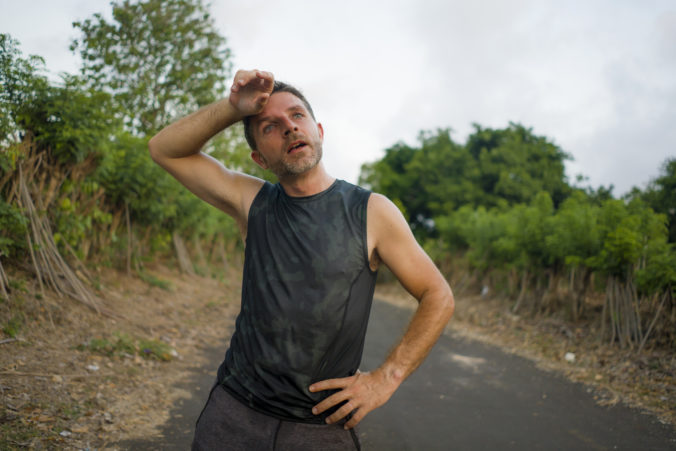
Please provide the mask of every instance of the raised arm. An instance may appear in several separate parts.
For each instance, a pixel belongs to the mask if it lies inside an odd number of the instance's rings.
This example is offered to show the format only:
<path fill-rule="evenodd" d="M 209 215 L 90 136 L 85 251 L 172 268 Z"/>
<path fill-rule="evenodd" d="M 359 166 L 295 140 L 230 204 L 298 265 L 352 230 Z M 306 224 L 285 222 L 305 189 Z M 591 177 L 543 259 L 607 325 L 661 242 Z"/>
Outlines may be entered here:
<path fill-rule="evenodd" d="M 229 97 L 209 105 L 167 126 L 149 141 L 149 151 L 154 161 L 165 169 L 197 196 L 232 216 L 237 222 L 243 235 L 246 230 L 246 220 L 250 206 L 263 181 L 254 177 L 228 169 L 219 162 L 201 151 L 206 142 L 218 133 L 249 115 L 257 114 L 266 105 L 273 87 L 274 79 L 271 73 L 259 71 L 237 71 Z"/>
<path fill-rule="evenodd" d="M 327 422 L 336 422 L 353 412 L 351 419 L 345 424 L 346 428 L 354 427 L 371 411 L 385 403 L 402 383 L 422 362 L 438 339 L 454 311 L 454 300 L 450 287 L 432 261 L 416 242 L 407 223 L 395 205 L 382 195 L 374 194 L 369 198 L 368 211 L 368 239 L 372 263 L 379 260 L 386 264 L 402 284 L 420 303 L 404 335 L 379 368 L 369 373 L 359 373 L 351 377 L 327 380 L 312 384 L 310 391 L 320 391 L 330 389 L 340 390 L 317 405 L 313 412 L 318 414 L 346 400 L 344 405 L 328 418 Z"/>

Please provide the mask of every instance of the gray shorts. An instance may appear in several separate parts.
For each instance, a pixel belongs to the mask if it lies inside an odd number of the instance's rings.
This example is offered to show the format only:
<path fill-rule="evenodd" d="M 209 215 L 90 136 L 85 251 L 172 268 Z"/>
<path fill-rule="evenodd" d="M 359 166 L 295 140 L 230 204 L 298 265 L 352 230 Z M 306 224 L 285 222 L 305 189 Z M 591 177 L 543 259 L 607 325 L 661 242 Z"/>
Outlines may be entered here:
<path fill-rule="evenodd" d="M 192 451 L 233 450 L 253 451 L 262 450 L 270 451 L 295 450 L 324 450 L 329 451 L 360 450 L 360 446 L 355 430 L 344 430 L 342 424 L 323 425 L 285 421 L 265 415 L 250 408 L 233 397 L 222 386 L 218 385 L 212 389 L 206 404 L 196 424 L 195 434 L 192 446 Z"/>

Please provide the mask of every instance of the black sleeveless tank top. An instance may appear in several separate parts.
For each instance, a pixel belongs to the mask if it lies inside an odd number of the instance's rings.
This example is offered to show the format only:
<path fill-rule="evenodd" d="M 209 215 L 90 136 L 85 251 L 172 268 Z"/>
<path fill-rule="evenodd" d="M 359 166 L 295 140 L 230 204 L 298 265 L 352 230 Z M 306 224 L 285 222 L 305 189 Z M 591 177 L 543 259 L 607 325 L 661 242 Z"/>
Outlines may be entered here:
<path fill-rule="evenodd" d="M 355 373 L 361 360 L 368 319 L 377 275 L 369 268 L 366 228 L 366 214 L 369 191 L 338 179 L 327 190 L 309 197 L 289 197 L 279 184 L 265 183 L 254 200 L 249 213 L 243 279 L 241 309 L 225 360 L 219 369 L 219 382 L 233 395 L 249 406 L 266 414 L 287 420 L 321 423 L 330 412 L 320 416 L 311 414 L 311 408 L 333 392 L 310 393 L 308 387 L 315 382 L 331 378 L 349 377 Z"/>

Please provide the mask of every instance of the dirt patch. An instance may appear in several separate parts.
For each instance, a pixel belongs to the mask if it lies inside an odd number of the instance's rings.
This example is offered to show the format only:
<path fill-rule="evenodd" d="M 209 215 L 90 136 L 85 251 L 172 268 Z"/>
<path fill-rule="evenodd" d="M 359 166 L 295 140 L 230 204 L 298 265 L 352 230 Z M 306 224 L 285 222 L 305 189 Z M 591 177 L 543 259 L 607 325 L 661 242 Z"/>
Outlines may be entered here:
<path fill-rule="evenodd" d="M 134 437 L 154 437 L 168 417 L 169 411 L 179 398 L 189 394 L 175 387 L 195 367 L 216 364 L 206 361 L 202 351 L 210 347 L 224 346 L 232 331 L 234 317 L 239 308 L 240 273 L 237 268 L 219 278 L 180 275 L 177 271 L 159 266 L 146 270 L 144 279 L 109 270 L 98 272 L 98 293 L 115 316 L 103 316 L 74 301 L 49 296 L 45 299 L 36 298 L 37 287 L 25 286 L 13 292 L 11 301 L 3 306 L 1 325 L 9 324 L 14 317 L 14 342 L 5 331 L 0 347 L 0 398 L 3 402 L 0 417 L 0 448 L 114 449 L 114 443 Z"/>
<path fill-rule="evenodd" d="M 592 325 L 587 324 L 583 327 L 554 317 L 528 317 L 511 313 L 510 306 L 503 299 L 483 298 L 479 295 L 456 294 L 456 311 L 446 331 L 497 346 L 507 351 L 534 361 L 541 369 L 560 372 L 573 381 L 586 384 L 594 389 L 595 399 L 602 404 L 610 406 L 622 401 L 630 406 L 646 410 L 657 416 L 664 423 L 676 426 L 676 356 L 664 350 L 644 350 L 641 354 L 599 342 Z M 377 294 L 379 298 L 396 305 L 414 309 L 417 302 L 396 283 L 378 287 Z"/>

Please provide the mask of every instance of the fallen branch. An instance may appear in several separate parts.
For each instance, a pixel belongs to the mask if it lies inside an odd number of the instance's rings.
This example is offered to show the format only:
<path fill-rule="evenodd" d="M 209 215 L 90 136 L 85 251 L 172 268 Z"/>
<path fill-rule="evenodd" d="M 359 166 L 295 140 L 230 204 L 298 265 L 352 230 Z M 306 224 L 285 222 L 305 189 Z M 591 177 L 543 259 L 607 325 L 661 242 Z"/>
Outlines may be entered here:
<path fill-rule="evenodd" d="M 94 373 L 72 374 L 68 375 L 60 374 L 47 374 L 43 373 L 23 372 L 0 371 L 0 375 L 7 376 L 32 377 L 40 377 L 51 378 L 55 376 L 66 378 L 92 377 L 105 376 L 118 376 L 114 373 Z"/>

